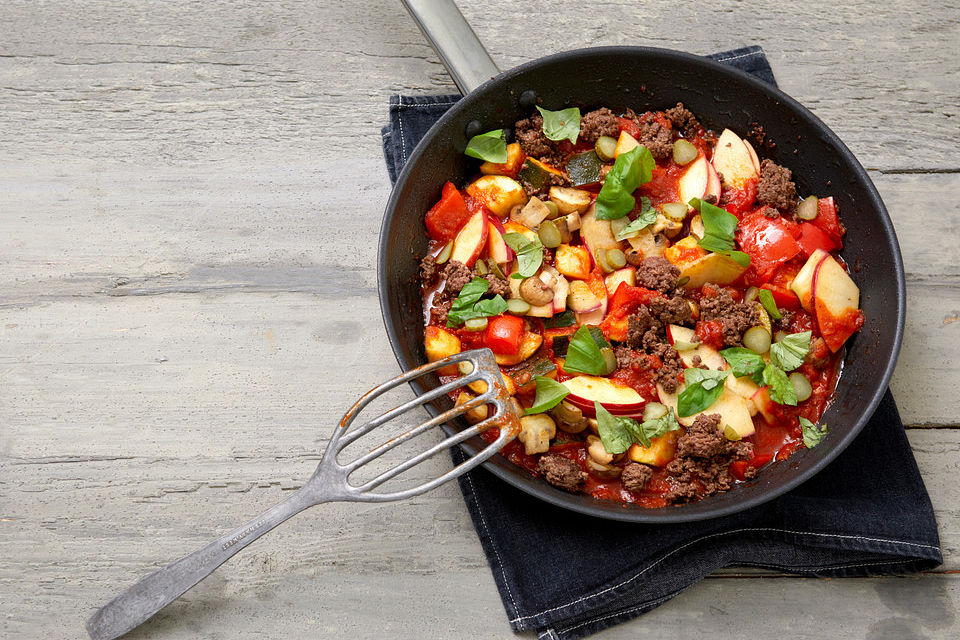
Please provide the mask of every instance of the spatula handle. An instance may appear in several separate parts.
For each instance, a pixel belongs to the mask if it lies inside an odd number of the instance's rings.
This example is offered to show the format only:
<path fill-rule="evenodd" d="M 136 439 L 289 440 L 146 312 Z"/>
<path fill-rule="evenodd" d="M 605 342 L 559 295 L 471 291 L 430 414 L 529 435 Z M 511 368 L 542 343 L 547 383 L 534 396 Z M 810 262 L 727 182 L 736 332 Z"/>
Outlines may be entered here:
<path fill-rule="evenodd" d="M 500 71 L 458 8 L 452 0 L 402 0 L 405 6 L 440 57 L 442 62 L 462 94 L 466 94 L 493 77 L 499 75 Z"/>
<path fill-rule="evenodd" d="M 261 536 L 304 509 L 316 504 L 316 499 L 309 497 L 307 492 L 301 489 L 287 499 L 246 523 L 196 551 L 141 579 L 97 611 L 86 623 L 87 630 L 93 640 L 112 640 L 134 629 L 199 582 L 239 551 Z"/>

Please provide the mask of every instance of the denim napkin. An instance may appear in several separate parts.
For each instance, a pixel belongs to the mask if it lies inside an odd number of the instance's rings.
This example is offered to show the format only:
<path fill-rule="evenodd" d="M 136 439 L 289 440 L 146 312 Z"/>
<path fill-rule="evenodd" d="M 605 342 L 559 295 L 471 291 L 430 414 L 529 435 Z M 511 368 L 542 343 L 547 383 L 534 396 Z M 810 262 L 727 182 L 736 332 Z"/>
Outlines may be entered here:
<path fill-rule="evenodd" d="M 762 567 L 806 576 L 833 577 L 899 574 L 930 569 L 943 562 L 932 506 L 915 462 L 895 402 L 888 390 L 877 410 L 856 440 L 829 466 L 802 486 L 764 505 L 734 515 L 705 521 L 671 525 L 643 525 L 600 520 L 555 507 L 525 494 L 481 469 L 459 478 L 460 487 L 492 571 L 512 628 L 517 632 L 536 630 L 539 638 L 553 640 L 578 639 L 650 611 L 719 568 L 731 566 Z M 392 182 L 417 142 L 460 96 L 391 96 L 389 125 L 382 129 L 383 149 Z M 761 47 L 754 46 L 708 56 L 746 71 L 770 83 L 777 84 Z M 454 460 L 461 463 L 465 454 L 455 449 Z"/>

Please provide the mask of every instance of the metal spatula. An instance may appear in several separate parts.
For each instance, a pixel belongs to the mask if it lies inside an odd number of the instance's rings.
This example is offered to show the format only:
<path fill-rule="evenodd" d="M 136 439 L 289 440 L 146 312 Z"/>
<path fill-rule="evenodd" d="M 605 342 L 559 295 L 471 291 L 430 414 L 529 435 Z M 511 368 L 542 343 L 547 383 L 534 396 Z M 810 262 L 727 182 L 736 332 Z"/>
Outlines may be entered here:
<path fill-rule="evenodd" d="M 385 502 L 416 496 L 457 477 L 485 462 L 519 433 L 519 421 L 493 355 L 488 348 L 461 353 L 405 373 L 371 390 L 348 410 L 335 430 L 315 472 L 305 485 L 287 499 L 200 549 L 143 578 L 97 611 L 85 624 L 93 640 L 110 640 L 131 631 L 206 577 L 223 563 L 262 535 L 306 508 L 332 501 Z M 383 443 L 348 463 L 342 464 L 336 458 L 350 443 L 412 409 L 476 381 L 483 381 L 487 387 L 483 393 Z M 451 436 L 359 485 L 352 485 L 348 479 L 355 471 L 402 443 L 471 410 L 485 405 L 494 409 L 486 419 Z M 458 466 L 438 477 L 414 487 L 387 493 L 374 492 L 376 488 L 439 452 L 465 441 L 493 427 L 499 428 L 498 437 Z M 357 427 L 351 428 L 354 419 L 369 403 L 393 388 L 452 364 L 471 373 L 440 386 Z"/>

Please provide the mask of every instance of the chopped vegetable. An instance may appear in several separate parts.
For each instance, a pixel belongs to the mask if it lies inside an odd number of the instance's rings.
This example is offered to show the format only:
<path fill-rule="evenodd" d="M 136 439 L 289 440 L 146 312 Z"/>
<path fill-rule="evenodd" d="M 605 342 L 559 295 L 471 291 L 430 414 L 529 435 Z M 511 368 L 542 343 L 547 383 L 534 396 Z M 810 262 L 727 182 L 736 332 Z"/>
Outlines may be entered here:
<path fill-rule="evenodd" d="M 463 154 L 486 161 L 496 163 L 504 163 L 508 160 L 507 147 L 503 130 L 499 129 L 474 136 L 468 143 Z"/>
<path fill-rule="evenodd" d="M 804 445 L 808 448 L 813 448 L 819 444 L 826 436 L 830 431 L 825 425 L 816 425 L 806 418 L 800 417 L 799 421 L 801 425 Z"/>
<path fill-rule="evenodd" d="M 557 405 L 569 394 L 569 390 L 563 385 L 550 378 L 542 376 L 535 376 L 536 386 L 536 394 L 533 405 L 524 411 L 527 415 L 546 412 L 553 408 Z"/>
<path fill-rule="evenodd" d="M 621 218 L 634 208 L 636 201 L 632 194 L 640 185 L 651 181 L 655 162 L 649 150 L 642 146 L 638 146 L 631 150 L 618 156 L 613 167 L 607 175 L 596 201 L 596 217 L 601 220 Z"/>
<path fill-rule="evenodd" d="M 691 368 L 684 371 L 685 386 L 678 396 L 677 413 L 678 417 L 688 417 L 706 410 L 718 400 L 724 388 L 724 382 L 730 371 L 716 371 Z"/>
<path fill-rule="evenodd" d="M 549 139 L 555 141 L 568 140 L 572 143 L 576 143 L 579 134 L 581 117 L 579 108 L 570 108 L 557 111 L 550 111 L 537 106 L 543 120 L 542 128 L 545 136 Z"/>

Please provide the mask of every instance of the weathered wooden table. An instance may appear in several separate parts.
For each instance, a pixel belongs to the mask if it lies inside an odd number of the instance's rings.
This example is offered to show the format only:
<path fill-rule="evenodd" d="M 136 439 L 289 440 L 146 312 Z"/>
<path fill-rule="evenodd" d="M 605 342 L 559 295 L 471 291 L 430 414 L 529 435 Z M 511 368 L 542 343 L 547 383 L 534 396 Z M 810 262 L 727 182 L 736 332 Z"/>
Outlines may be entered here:
<path fill-rule="evenodd" d="M 358 394 L 397 371 L 379 316 L 374 265 L 381 214 L 389 191 L 378 138 L 391 92 L 452 93 L 449 77 L 398 2 L 153 2 L 5 2 L 0 8 L 0 322 L 0 635 L 9 638 L 78 638 L 91 611 L 141 575 L 199 546 L 278 500 L 308 478 L 333 424 Z M 764 45 L 782 87 L 829 123 L 869 169 L 895 220 L 906 263 L 909 303 L 906 337 L 893 388 L 939 518 L 946 564 L 920 577 L 825 581 L 730 570 L 710 578 L 647 616 L 597 636 L 622 639 L 669 629 L 672 637 L 956 637 L 960 624 L 958 473 L 960 469 L 960 268 L 956 265 L 960 208 L 958 9 L 956 2 L 929 0 L 820 4 L 800 1 L 742 2 L 553 0 L 550 4 L 461 0 L 463 11 L 503 68 L 558 50 L 600 44 L 648 44 L 705 53 L 755 43 Z M 492 579 L 456 487 L 449 486 L 404 504 L 325 506 L 302 514 L 226 565 L 131 638 L 512 637 Z"/>

